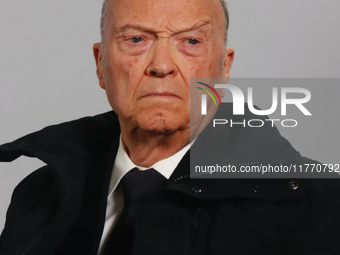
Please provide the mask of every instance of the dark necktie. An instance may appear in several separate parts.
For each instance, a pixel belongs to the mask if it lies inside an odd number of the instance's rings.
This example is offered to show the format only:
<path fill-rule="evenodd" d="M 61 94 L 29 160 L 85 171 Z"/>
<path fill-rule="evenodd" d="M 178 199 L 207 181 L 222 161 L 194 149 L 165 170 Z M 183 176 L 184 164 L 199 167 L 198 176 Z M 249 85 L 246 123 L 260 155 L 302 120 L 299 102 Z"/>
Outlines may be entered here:
<path fill-rule="evenodd" d="M 120 183 L 123 187 L 124 197 L 124 206 L 120 216 L 110 236 L 104 251 L 103 255 L 127 255 L 132 254 L 134 239 L 134 231 L 135 219 L 138 214 L 139 202 L 148 195 L 155 192 L 162 187 L 163 187 L 167 179 L 157 171 L 153 169 L 144 170 L 142 171 L 136 168 L 134 168 L 123 177 Z"/>

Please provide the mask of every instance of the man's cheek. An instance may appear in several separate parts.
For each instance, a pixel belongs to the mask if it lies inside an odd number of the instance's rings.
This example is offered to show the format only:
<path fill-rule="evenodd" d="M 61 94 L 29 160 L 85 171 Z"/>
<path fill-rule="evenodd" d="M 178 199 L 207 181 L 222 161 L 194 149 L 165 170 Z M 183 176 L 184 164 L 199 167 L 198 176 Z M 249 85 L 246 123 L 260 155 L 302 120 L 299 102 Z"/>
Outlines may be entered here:
<path fill-rule="evenodd" d="M 191 60 L 190 71 L 190 72 L 193 76 L 189 78 L 203 78 L 203 76 L 205 77 L 207 72 L 209 68 L 209 67 L 206 60 L 201 58 L 194 58 Z"/>
<path fill-rule="evenodd" d="M 123 56 L 118 55 L 117 57 L 116 55 L 116 60 L 111 62 L 113 62 L 112 70 L 116 70 L 116 73 L 120 75 L 119 76 L 125 76 L 130 73 L 131 69 L 134 67 L 133 62 L 129 57 Z"/>
<path fill-rule="evenodd" d="M 121 57 L 119 61 L 118 60 L 116 64 L 114 70 L 118 70 L 116 72 L 116 77 L 122 77 L 127 84 L 134 84 L 137 82 L 136 81 L 140 80 L 142 75 L 144 74 L 144 70 L 146 69 L 146 65 L 141 57 L 128 57 L 124 56 L 126 57 Z"/>

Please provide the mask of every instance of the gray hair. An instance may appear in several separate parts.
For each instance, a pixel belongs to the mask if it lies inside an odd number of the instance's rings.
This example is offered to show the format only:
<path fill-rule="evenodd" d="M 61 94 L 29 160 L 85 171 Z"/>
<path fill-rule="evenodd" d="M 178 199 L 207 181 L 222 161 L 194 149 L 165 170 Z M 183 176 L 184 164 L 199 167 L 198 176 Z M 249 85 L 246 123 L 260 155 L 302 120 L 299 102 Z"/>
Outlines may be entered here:
<path fill-rule="evenodd" d="M 104 0 L 101 13 L 101 23 L 100 21 L 101 37 L 102 44 L 103 46 L 104 38 L 104 27 L 105 19 L 107 14 L 107 10 L 108 0 Z M 229 25 L 229 15 L 227 5 L 225 1 L 226 0 L 219 0 L 222 6 L 224 11 L 225 21 L 225 25 L 224 40 L 225 45 L 227 42 L 227 37 Z"/>

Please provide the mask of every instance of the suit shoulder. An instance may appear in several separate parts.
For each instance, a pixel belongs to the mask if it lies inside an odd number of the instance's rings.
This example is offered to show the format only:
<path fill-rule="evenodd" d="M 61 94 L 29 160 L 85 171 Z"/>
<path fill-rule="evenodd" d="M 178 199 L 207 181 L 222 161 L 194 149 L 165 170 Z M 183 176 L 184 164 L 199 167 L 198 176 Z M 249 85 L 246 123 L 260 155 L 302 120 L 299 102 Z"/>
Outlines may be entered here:
<path fill-rule="evenodd" d="M 13 193 L 13 197 L 19 192 L 23 194 L 24 195 L 28 196 L 36 195 L 42 192 L 46 192 L 47 190 L 52 188 L 55 187 L 56 183 L 56 175 L 53 170 L 50 166 L 46 165 L 36 170 L 23 179 L 15 188 Z"/>

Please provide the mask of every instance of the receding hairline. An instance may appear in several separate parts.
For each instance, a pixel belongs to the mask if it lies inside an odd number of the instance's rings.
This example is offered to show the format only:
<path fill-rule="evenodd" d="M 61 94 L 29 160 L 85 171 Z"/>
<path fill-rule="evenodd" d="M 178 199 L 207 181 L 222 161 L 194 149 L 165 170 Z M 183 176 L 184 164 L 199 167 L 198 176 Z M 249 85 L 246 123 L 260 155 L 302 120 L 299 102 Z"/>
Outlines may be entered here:
<path fill-rule="evenodd" d="M 104 27 L 106 18 L 108 11 L 107 7 L 108 3 L 109 0 L 104 0 L 101 13 L 100 29 L 101 33 L 101 41 L 103 45 L 104 39 L 105 30 Z M 224 41 L 226 45 L 229 25 L 229 14 L 226 2 L 224 1 L 226 0 L 219 0 L 222 6 L 224 11 L 225 21 L 224 40 Z"/>

